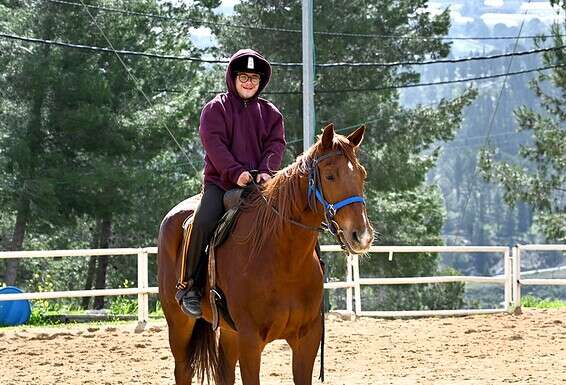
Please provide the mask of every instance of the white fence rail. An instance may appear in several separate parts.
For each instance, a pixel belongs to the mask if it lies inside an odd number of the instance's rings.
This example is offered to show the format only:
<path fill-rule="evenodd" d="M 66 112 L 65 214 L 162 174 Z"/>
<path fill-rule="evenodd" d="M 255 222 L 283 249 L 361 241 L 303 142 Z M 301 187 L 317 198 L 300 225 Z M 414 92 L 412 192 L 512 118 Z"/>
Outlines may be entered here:
<path fill-rule="evenodd" d="M 520 268 L 521 253 L 525 251 L 566 251 L 566 245 L 520 245 L 511 249 L 503 246 L 373 246 L 369 252 L 376 253 L 388 253 L 390 261 L 395 253 L 491 253 L 501 254 L 505 274 L 497 276 L 445 276 L 389 278 L 360 278 L 359 257 L 355 255 L 348 255 L 346 282 L 328 282 L 324 284 L 325 289 L 346 289 L 346 313 L 358 316 L 377 316 L 381 317 L 455 315 L 504 312 L 510 311 L 520 306 L 520 290 L 522 285 L 566 285 L 566 279 L 522 279 Z M 366 311 L 362 309 L 361 294 L 361 287 L 367 285 L 385 285 L 443 283 L 454 282 L 493 284 L 504 285 L 504 308 L 496 309 L 425 310 L 417 311 Z M 147 322 L 149 316 L 148 305 L 149 294 L 158 294 L 158 287 L 149 287 L 148 266 L 148 255 L 157 253 L 157 247 L 132 248 L 34 251 L 0 252 L 0 259 L 17 258 L 42 258 L 96 256 L 109 255 L 114 256 L 137 255 L 137 263 L 138 279 L 136 288 L 79 290 L 75 291 L 45 292 L 10 294 L 0 294 L 0 301 L 43 299 L 104 296 L 138 295 L 138 322 L 143 323 Z M 340 247 L 335 245 L 326 245 L 321 247 L 322 252 L 341 251 Z"/>
<path fill-rule="evenodd" d="M 516 305 L 516 307 L 520 309 L 521 303 L 521 290 L 522 286 L 531 285 L 566 285 L 566 279 L 536 279 L 532 278 L 528 279 L 523 279 L 521 269 L 521 256 L 524 252 L 535 251 L 559 251 L 566 252 L 566 245 L 556 244 L 554 245 L 518 245 L 513 248 L 513 258 L 514 266 L 513 270 L 514 274 L 513 281 L 513 294 L 514 296 L 513 301 Z M 544 272 L 553 270 L 558 271 L 563 269 L 563 267 L 555 269 L 547 269 L 538 272 Z M 534 271 L 528 271 L 526 275 L 532 275 Z"/>
<path fill-rule="evenodd" d="M 444 276 L 422 277 L 384 278 L 360 278 L 359 271 L 359 259 L 357 255 L 348 256 L 347 271 L 347 277 L 346 282 L 326 283 L 324 288 L 347 288 L 346 312 L 358 316 L 396 317 L 406 316 L 462 315 L 471 314 L 504 312 L 509 311 L 513 305 L 512 300 L 512 262 L 510 258 L 510 251 L 508 247 L 498 246 L 372 246 L 369 252 L 374 253 L 387 253 L 391 261 L 395 253 L 415 253 L 419 252 L 438 253 L 492 253 L 501 254 L 504 268 L 504 275 L 492 277 L 482 276 Z M 395 311 L 367 311 L 362 309 L 361 296 L 361 285 L 388 285 L 411 284 L 444 283 L 449 282 L 463 282 L 493 284 L 504 284 L 504 307 L 500 309 L 475 309 L 441 310 Z M 321 251 L 341 251 L 340 246 L 321 246 Z"/>

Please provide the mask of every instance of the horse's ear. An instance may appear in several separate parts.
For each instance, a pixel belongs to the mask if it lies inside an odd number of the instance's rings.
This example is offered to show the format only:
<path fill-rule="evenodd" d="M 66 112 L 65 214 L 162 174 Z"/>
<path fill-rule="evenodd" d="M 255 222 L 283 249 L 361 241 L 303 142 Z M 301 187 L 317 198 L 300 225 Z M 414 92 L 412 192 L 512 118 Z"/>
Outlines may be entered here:
<path fill-rule="evenodd" d="M 324 150 L 329 150 L 333 147 L 332 146 L 334 135 L 334 125 L 332 122 L 323 128 L 322 138 L 321 139 L 322 145 Z"/>
<path fill-rule="evenodd" d="M 347 136 L 347 138 L 351 144 L 355 147 L 358 147 L 361 143 L 363 139 L 366 126 L 362 125 L 353 132 Z"/>

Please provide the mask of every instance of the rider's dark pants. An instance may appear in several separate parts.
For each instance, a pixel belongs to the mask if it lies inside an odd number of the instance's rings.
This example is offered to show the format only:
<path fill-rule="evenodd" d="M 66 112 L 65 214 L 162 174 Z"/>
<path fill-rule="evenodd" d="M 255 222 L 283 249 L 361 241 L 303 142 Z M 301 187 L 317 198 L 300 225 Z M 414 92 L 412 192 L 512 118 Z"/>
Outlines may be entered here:
<path fill-rule="evenodd" d="M 190 241 L 187 256 L 188 261 L 187 277 L 190 284 L 191 279 L 196 287 L 203 287 L 206 281 L 204 266 L 207 262 L 206 248 L 213 234 L 218 222 L 224 214 L 223 200 L 224 190 L 213 184 L 206 184 L 204 189 L 200 204 L 196 212 L 190 237 Z"/>

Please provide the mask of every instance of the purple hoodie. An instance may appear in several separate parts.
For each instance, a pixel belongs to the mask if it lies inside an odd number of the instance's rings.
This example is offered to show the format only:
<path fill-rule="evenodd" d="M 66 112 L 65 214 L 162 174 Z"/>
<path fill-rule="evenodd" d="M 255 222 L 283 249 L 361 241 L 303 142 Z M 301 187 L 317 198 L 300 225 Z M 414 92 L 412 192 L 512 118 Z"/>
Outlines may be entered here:
<path fill-rule="evenodd" d="M 254 170 L 271 174 L 279 169 L 282 160 L 285 147 L 284 127 L 282 114 L 278 110 L 271 102 L 258 97 L 269 81 L 271 76 L 271 67 L 267 60 L 257 52 L 246 48 L 235 53 L 231 58 L 226 71 L 226 81 L 228 92 L 218 95 L 204 106 L 201 114 L 199 132 L 205 151 L 204 184 L 212 183 L 226 190 L 238 187 L 237 180 L 241 173 L 245 171 Z M 264 69 L 257 93 L 251 99 L 243 100 L 237 93 L 235 85 L 235 73 L 232 68 L 234 61 L 243 56 L 252 56 L 258 66 Z"/>

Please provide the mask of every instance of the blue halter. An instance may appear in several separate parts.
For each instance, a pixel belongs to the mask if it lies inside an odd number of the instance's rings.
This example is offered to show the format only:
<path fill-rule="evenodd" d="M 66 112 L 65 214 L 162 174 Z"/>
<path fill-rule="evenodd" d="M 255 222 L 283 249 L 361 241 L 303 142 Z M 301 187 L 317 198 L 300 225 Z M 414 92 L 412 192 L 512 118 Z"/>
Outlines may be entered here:
<path fill-rule="evenodd" d="M 350 204 L 357 203 L 365 204 L 365 198 L 355 195 L 344 199 L 334 203 L 329 203 L 324 197 L 322 190 L 322 185 L 320 179 L 318 167 L 319 162 L 332 156 L 342 155 L 342 151 L 334 151 L 325 154 L 313 160 L 313 163 L 309 171 L 307 197 L 311 209 L 315 210 L 315 205 L 313 196 L 320 202 L 324 210 L 326 220 L 325 227 L 334 235 L 339 239 L 343 247 L 345 247 L 342 237 L 342 231 L 338 225 L 334 218 L 338 210 Z"/>

